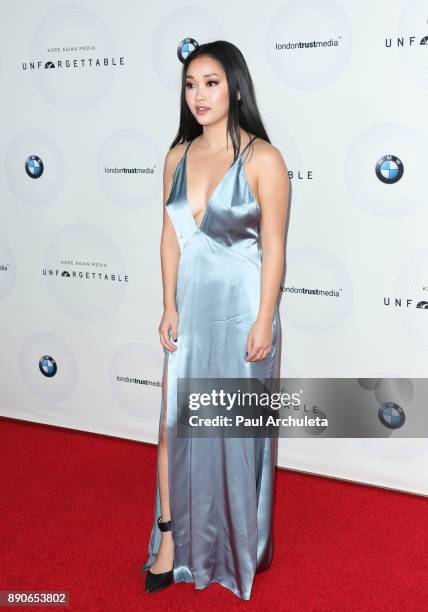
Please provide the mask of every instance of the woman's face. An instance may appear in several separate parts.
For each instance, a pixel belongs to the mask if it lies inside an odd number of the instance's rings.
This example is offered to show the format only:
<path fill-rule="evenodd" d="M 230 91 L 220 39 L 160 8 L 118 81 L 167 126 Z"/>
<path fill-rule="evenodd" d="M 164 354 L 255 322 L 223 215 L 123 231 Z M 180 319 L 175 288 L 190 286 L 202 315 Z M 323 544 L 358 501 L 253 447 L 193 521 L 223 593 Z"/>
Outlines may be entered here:
<path fill-rule="evenodd" d="M 227 117 L 229 108 L 229 97 L 228 86 L 225 73 L 221 65 L 215 60 L 207 56 L 200 56 L 189 63 L 186 78 L 185 93 L 186 101 L 190 110 L 198 122 L 202 125 L 207 125 L 215 123 Z M 198 106 L 207 108 L 208 110 L 198 110 Z"/>

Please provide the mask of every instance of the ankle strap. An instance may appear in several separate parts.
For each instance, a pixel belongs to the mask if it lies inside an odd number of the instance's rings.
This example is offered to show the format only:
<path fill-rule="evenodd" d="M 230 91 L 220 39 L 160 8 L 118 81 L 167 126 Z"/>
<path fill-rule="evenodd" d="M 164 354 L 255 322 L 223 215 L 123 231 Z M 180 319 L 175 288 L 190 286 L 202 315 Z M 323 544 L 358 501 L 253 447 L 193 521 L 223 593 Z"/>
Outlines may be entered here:
<path fill-rule="evenodd" d="M 159 528 L 162 532 L 171 531 L 172 527 L 172 520 L 161 522 L 162 516 L 159 516 L 157 520 L 157 523 Z"/>

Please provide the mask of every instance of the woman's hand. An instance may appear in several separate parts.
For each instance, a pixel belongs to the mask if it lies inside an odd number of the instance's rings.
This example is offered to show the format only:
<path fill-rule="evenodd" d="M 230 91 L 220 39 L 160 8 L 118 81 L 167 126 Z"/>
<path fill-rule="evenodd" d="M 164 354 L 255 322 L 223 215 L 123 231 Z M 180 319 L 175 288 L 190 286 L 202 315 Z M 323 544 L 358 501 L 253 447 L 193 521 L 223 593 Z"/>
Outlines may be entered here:
<path fill-rule="evenodd" d="M 176 350 L 177 346 L 169 340 L 168 330 L 171 330 L 172 334 L 171 335 L 172 339 L 177 340 L 178 336 L 178 314 L 175 308 L 165 309 L 158 329 L 160 334 L 160 341 L 163 346 L 169 350 Z"/>
<path fill-rule="evenodd" d="M 257 318 L 255 322 L 250 329 L 247 340 L 247 354 L 245 358 L 246 361 L 255 361 L 263 359 L 272 351 L 272 318 L 267 318 Z"/>

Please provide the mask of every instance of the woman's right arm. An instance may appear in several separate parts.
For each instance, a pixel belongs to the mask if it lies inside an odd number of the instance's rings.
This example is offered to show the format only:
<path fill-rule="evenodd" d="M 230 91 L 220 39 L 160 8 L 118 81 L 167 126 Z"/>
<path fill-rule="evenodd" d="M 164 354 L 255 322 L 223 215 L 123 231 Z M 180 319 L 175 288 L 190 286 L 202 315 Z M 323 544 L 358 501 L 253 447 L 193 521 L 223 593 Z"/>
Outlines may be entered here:
<path fill-rule="evenodd" d="M 177 277 L 180 254 L 180 249 L 175 230 L 168 213 L 165 204 L 171 191 L 173 174 L 178 163 L 182 145 L 178 145 L 166 153 L 163 176 L 163 223 L 160 246 L 163 292 L 163 302 L 164 312 L 159 326 L 160 340 L 162 345 L 169 350 L 175 351 L 177 348 L 176 344 L 169 339 L 168 330 L 172 332 L 171 337 L 177 340 L 178 328 L 178 314 L 176 308 L 176 299 Z"/>

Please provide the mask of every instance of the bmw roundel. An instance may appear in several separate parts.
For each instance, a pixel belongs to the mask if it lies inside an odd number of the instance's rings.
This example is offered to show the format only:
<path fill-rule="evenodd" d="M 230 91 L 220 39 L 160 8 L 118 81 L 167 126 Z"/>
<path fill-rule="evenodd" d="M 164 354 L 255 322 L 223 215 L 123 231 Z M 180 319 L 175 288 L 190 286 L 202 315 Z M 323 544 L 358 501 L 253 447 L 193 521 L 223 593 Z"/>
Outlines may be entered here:
<path fill-rule="evenodd" d="M 404 424 L 405 420 L 405 414 L 402 408 L 397 404 L 393 402 L 385 402 L 379 407 L 378 412 L 378 416 L 383 425 L 390 429 L 398 429 Z"/>
<path fill-rule="evenodd" d="M 195 49 L 195 48 L 199 46 L 196 40 L 192 38 L 185 38 L 179 43 L 177 51 L 177 55 L 179 60 L 183 63 L 187 58 Z"/>
<path fill-rule="evenodd" d="M 34 179 L 39 178 L 43 173 L 44 169 L 44 165 L 41 159 L 36 155 L 32 155 L 27 158 L 25 165 L 25 169 L 28 176 Z"/>
<path fill-rule="evenodd" d="M 45 376 L 49 378 L 54 376 L 57 372 L 57 365 L 53 357 L 45 355 L 40 358 L 39 363 L 39 369 L 41 373 Z"/>
<path fill-rule="evenodd" d="M 400 180 L 403 175 L 404 169 L 402 161 L 397 157 L 393 155 L 384 155 L 377 161 L 375 170 L 377 178 L 383 182 L 383 183 L 392 184 Z"/>

